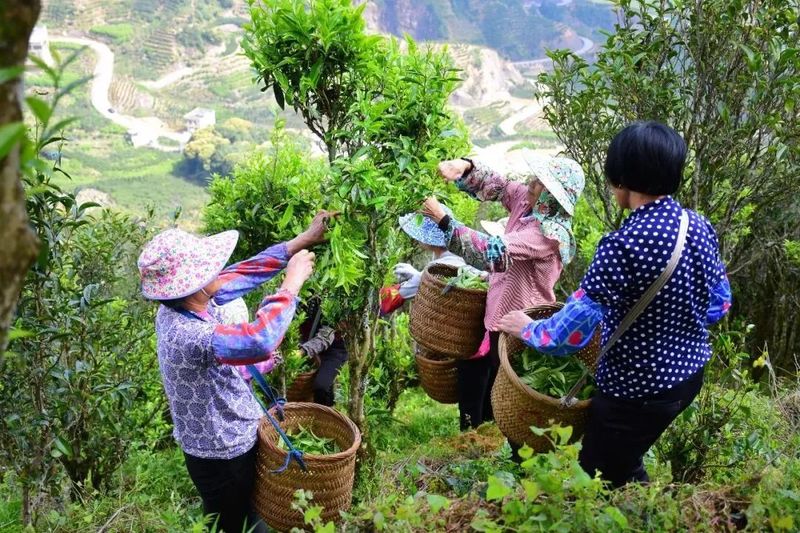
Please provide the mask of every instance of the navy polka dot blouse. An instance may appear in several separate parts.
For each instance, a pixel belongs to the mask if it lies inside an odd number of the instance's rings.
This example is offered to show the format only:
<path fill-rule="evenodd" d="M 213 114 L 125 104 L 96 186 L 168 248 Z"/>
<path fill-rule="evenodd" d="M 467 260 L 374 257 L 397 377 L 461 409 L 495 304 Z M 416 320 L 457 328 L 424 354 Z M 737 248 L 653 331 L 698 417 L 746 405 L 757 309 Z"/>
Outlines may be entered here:
<path fill-rule="evenodd" d="M 724 317 L 731 304 L 730 286 L 719 253 L 716 235 L 709 221 L 688 209 L 689 225 L 686 243 L 680 260 L 671 278 L 645 310 L 600 361 L 595 378 L 599 389 L 607 395 L 632 399 L 652 396 L 688 379 L 704 366 L 711 356 L 707 327 Z M 682 208 L 673 198 L 666 197 L 635 209 L 619 229 L 601 238 L 592 263 L 578 290 L 571 296 L 562 310 L 551 318 L 532 322 L 521 331 L 522 339 L 537 350 L 554 355 L 569 355 L 586 345 L 598 323 L 602 321 L 602 342 L 606 343 L 627 313 L 665 268 L 677 241 Z"/>

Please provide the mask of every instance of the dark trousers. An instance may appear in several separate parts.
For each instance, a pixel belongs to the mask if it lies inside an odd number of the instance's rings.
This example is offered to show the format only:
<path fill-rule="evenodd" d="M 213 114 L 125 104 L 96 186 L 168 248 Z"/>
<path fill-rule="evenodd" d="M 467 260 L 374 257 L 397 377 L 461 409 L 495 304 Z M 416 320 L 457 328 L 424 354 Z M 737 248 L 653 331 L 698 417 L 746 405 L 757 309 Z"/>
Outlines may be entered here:
<path fill-rule="evenodd" d="M 252 449 L 240 456 L 228 460 L 200 458 L 184 453 L 187 470 L 202 499 L 204 514 L 211 515 L 219 530 L 228 533 L 240 533 L 244 531 L 253 531 L 257 533 L 264 533 L 269 530 L 253 511 L 249 503 L 255 480 L 255 464 L 257 449 L 256 444 Z"/>
<path fill-rule="evenodd" d="M 499 367 L 499 360 L 498 345 L 499 333 L 490 332 L 490 349 L 488 354 L 482 358 L 458 361 L 457 367 L 458 402 L 460 417 L 460 427 L 462 431 L 472 428 L 476 428 L 483 423 L 494 419 L 491 403 L 491 392 Z"/>
<path fill-rule="evenodd" d="M 579 458 L 582 468 L 592 476 L 599 470 L 603 479 L 609 481 L 614 488 L 619 487 L 629 482 L 648 482 L 649 478 L 643 464 L 643 456 L 681 412 L 690 404 L 700 391 L 703 383 L 703 369 L 693 376 L 670 390 L 648 398 L 629 400 L 611 397 L 598 391 L 592 398 L 587 425 Z"/>
<path fill-rule="evenodd" d="M 337 338 L 328 349 L 320 355 L 320 366 L 314 379 L 313 386 L 314 402 L 320 404 L 332 407 L 335 399 L 334 390 L 334 383 L 339 371 L 348 359 L 348 354 L 343 341 Z"/>

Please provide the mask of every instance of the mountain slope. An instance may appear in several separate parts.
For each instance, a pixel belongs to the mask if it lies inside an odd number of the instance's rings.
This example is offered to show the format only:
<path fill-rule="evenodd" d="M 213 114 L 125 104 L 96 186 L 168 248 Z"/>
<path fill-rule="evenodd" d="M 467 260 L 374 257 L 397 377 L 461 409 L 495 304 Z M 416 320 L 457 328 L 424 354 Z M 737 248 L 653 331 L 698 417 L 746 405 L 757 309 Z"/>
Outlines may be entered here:
<path fill-rule="evenodd" d="M 579 35 L 597 41 L 603 30 L 609 30 L 613 27 L 615 16 L 610 3 L 602 0 L 368 0 L 367 18 L 377 30 L 398 35 L 409 34 L 418 40 L 430 40 L 483 45 L 495 49 L 504 57 L 513 61 L 524 61 L 542 57 L 548 48 L 579 46 Z"/>

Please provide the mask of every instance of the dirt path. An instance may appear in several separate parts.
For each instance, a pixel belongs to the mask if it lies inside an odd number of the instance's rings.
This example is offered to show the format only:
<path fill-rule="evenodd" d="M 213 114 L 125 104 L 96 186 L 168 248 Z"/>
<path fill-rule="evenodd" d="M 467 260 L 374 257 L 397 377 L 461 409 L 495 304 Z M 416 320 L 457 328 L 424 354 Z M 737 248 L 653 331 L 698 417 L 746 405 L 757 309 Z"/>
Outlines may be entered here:
<path fill-rule="evenodd" d="M 505 135 L 511 136 L 516 134 L 516 128 L 517 124 L 535 116 L 542 111 L 542 106 L 538 101 L 518 98 L 513 98 L 510 104 L 516 108 L 512 115 L 507 118 L 500 123 L 499 127 Z"/>
<path fill-rule="evenodd" d="M 109 98 L 109 92 L 113 78 L 114 62 L 114 52 L 104 43 L 90 39 L 74 37 L 50 36 L 53 42 L 71 43 L 89 47 L 95 54 L 97 59 L 91 84 L 90 98 L 93 106 L 103 117 L 125 128 L 138 143 L 165 151 L 179 151 L 192 135 L 188 132 L 177 132 L 169 128 L 163 121 L 156 117 L 136 117 L 120 114 L 113 107 Z M 165 138 L 175 142 L 179 146 L 165 146 L 159 143 L 159 138 Z"/>
<path fill-rule="evenodd" d="M 531 60 L 510 62 L 511 64 L 519 68 L 546 68 L 552 64 L 552 60 L 548 57 L 544 57 Z M 581 47 L 572 51 L 577 55 L 584 55 L 590 52 L 595 45 L 594 41 L 586 37 L 578 36 L 581 41 Z"/>

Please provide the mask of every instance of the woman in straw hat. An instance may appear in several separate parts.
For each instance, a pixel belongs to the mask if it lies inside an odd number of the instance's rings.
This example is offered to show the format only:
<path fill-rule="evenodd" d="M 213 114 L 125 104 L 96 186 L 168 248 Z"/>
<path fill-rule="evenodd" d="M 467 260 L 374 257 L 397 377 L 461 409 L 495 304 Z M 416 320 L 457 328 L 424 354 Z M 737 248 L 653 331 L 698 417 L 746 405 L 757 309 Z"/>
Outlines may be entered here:
<path fill-rule="evenodd" d="M 399 224 L 402 230 L 424 250 L 431 253 L 431 259 L 425 266 L 437 264 L 463 268 L 475 275 L 485 279 L 489 274 L 470 266 L 459 256 L 449 251 L 446 246 L 446 235 L 430 218 L 421 216 L 417 213 L 409 213 L 399 218 Z M 471 367 L 480 375 L 484 366 L 474 358 L 466 361 L 458 361 L 459 372 L 458 389 L 458 399 L 460 426 L 461 431 L 477 427 L 482 422 L 483 398 L 480 390 L 477 397 L 472 383 L 469 379 Z M 415 297 L 419 289 L 422 272 L 407 263 L 399 263 L 393 268 L 398 284 L 382 288 L 380 292 L 380 305 L 381 315 L 385 316 L 402 306 L 404 302 Z M 484 346 L 475 357 L 479 357 L 488 351 L 488 346 Z M 443 206 L 446 214 L 452 216 L 452 210 Z"/>
<path fill-rule="evenodd" d="M 205 514 L 215 515 L 220 530 L 239 533 L 246 523 L 252 526 L 260 523 L 250 509 L 249 499 L 254 480 L 258 425 L 262 415 L 260 408 L 242 376 L 234 366 L 266 361 L 268 371 L 278 362 L 274 353 L 294 315 L 300 289 L 312 272 L 315 255 L 305 249 L 323 241 L 327 218 L 332 214 L 322 211 L 316 216 L 308 229 L 290 241 L 269 247 L 254 257 L 224 268 L 238 241 L 238 231 L 228 231 L 208 237 L 200 237 L 178 229 L 167 230 L 155 236 L 145 247 L 138 260 L 143 296 L 161 303 L 156 316 L 157 350 L 160 370 L 174 425 L 173 435 L 184 453 L 188 471 L 201 496 Z M 255 322 L 229 323 L 231 314 L 224 304 L 241 305 L 240 297 L 272 278 L 285 268 L 286 274 L 279 291 L 262 299 Z"/>
<path fill-rule="evenodd" d="M 422 212 L 437 223 L 445 234 L 448 249 L 476 267 L 490 272 L 485 321 L 488 338 L 488 356 L 481 359 L 482 368 L 478 369 L 474 364 L 464 370 L 463 380 L 469 382 L 482 406 L 478 423 L 493 419 L 489 394 L 499 365 L 498 344 L 500 319 L 511 311 L 556 302 L 554 287 L 564 266 L 575 255 L 575 241 L 572 233 L 571 220 L 578 199 L 584 186 L 584 175 L 576 161 L 565 158 L 539 158 L 527 153 L 527 183 L 510 180 L 478 162 L 467 159 L 440 162 L 439 173 L 444 178 L 480 201 L 499 201 L 510 212 L 502 235 L 491 235 L 473 230 L 446 213 L 435 198 L 426 199 Z"/>

